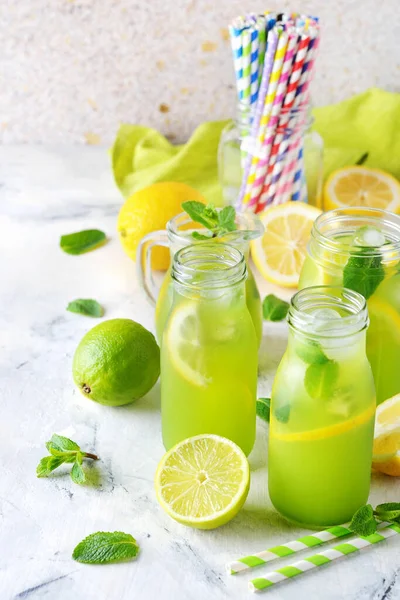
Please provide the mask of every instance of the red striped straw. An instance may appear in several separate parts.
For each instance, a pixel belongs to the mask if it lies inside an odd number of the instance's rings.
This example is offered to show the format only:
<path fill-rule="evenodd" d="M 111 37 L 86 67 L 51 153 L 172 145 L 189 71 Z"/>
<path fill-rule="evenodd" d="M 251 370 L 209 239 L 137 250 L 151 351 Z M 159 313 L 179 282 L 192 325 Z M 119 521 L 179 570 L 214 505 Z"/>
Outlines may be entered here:
<path fill-rule="evenodd" d="M 279 120 L 279 116 L 285 96 L 294 57 L 297 49 L 298 41 L 298 34 L 292 27 L 288 33 L 288 41 L 276 92 L 267 125 L 262 135 L 262 145 L 261 158 L 258 162 L 256 170 L 255 180 L 249 204 L 249 206 L 256 206 L 265 178 L 267 172 L 269 159 L 277 126 Z"/>
<path fill-rule="evenodd" d="M 297 152 L 296 156 L 291 156 L 291 160 L 286 162 L 286 165 L 281 177 L 277 174 L 274 188 L 270 190 L 270 202 L 278 204 L 290 199 L 293 191 L 288 188 L 292 188 L 295 174 L 298 166 L 298 155 L 300 147 L 297 143 L 297 150 L 294 146 L 296 140 L 293 140 L 292 152 Z M 307 105 L 309 98 L 309 87 L 312 80 L 313 72 L 319 41 L 319 37 L 314 37 L 308 51 L 306 61 L 304 64 L 295 99 L 294 108 Z M 295 124 L 297 120 L 306 117 L 306 115 L 293 116 L 293 128 L 299 127 L 299 123 Z M 284 151 L 284 144 L 288 142 L 283 140 L 282 144 L 283 148 L 280 152 Z"/>
<path fill-rule="evenodd" d="M 309 46 L 311 36 L 307 33 L 301 35 L 296 55 L 294 60 L 287 90 L 279 120 L 278 127 L 271 152 L 267 175 L 259 201 L 260 208 L 264 208 L 268 204 L 270 186 L 274 168 L 279 150 L 281 155 L 284 149 L 280 147 L 283 140 L 285 130 L 290 118 L 290 113 L 295 101 L 296 92 L 302 72 Z"/>

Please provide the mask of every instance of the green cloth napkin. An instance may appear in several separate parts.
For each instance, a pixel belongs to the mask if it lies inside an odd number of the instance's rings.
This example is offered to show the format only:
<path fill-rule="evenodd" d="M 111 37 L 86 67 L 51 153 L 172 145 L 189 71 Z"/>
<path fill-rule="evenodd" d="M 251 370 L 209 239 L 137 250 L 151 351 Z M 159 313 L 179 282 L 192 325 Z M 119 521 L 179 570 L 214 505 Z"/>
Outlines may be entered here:
<path fill-rule="evenodd" d="M 388 172 L 400 180 L 400 94 L 392 93 L 375 88 L 371 88 L 365 92 L 339 103 L 314 109 L 313 114 L 315 118 L 314 129 L 320 133 L 324 140 L 325 149 L 324 154 L 324 177 L 334 170 L 354 163 L 367 151 L 369 156 L 363 165 L 379 168 Z"/>
<path fill-rule="evenodd" d="M 177 181 L 184 182 L 197 189 L 211 202 L 217 205 L 221 203 L 221 190 L 218 182 L 217 159 L 218 144 L 221 133 L 228 121 L 206 122 L 197 128 L 187 143 L 180 145 L 173 145 L 161 134 L 153 129 L 138 125 L 122 124 L 111 151 L 112 163 L 115 180 L 124 197 L 128 197 L 135 191 L 159 181 Z M 400 95 L 373 88 L 340 103 L 314 109 L 313 113 L 315 118 L 314 128 L 324 138 L 324 178 L 333 170 L 356 162 L 367 151 L 369 156 L 364 164 L 385 170 L 400 179 Z"/>
<path fill-rule="evenodd" d="M 111 151 L 112 163 L 115 180 L 124 197 L 128 197 L 134 192 L 155 182 L 168 181 L 184 182 L 201 192 L 207 200 L 217 205 L 221 203 L 221 191 L 218 180 L 217 161 L 217 153 L 220 135 L 228 121 L 205 122 L 196 129 L 187 143 L 182 145 L 173 145 L 164 136 L 154 129 L 142 126 L 125 124 L 121 125 Z"/>

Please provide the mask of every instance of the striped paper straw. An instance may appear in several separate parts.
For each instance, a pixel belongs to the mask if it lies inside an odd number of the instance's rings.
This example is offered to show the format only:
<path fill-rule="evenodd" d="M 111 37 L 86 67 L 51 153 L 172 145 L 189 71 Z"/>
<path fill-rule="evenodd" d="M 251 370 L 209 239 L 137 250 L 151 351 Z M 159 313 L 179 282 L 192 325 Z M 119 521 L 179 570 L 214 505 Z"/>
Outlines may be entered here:
<path fill-rule="evenodd" d="M 256 21 L 257 25 L 258 39 L 258 92 L 261 84 L 266 48 L 266 44 L 267 26 L 266 17 L 263 15 L 258 15 Z"/>
<path fill-rule="evenodd" d="M 251 131 L 251 138 L 256 139 L 259 128 L 269 84 L 270 77 L 272 70 L 275 55 L 278 42 L 278 35 L 276 31 L 270 30 L 267 35 L 267 49 L 264 62 L 262 78 Z M 242 204 L 246 190 L 246 183 L 249 176 L 252 162 L 252 156 L 249 152 L 243 172 L 242 184 L 239 196 L 239 204 Z"/>
<path fill-rule="evenodd" d="M 242 67 L 242 41 L 241 37 L 242 27 L 242 19 L 238 18 L 235 21 L 233 25 L 229 26 L 229 30 L 230 34 L 233 57 L 234 67 L 236 79 L 237 92 L 239 100 L 241 99 L 241 93 L 243 72 Z"/>
<path fill-rule="evenodd" d="M 291 201 L 300 201 L 307 202 L 307 190 L 305 173 L 304 160 L 304 148 L 303 144 L 302 144 L 298 154 L 297 163 L 297 169 L 293 179 Z"/>
<path fill-rule="evenodd" d="M 227 572 L 233 575 L 268 563 L 274 560 L 288 556 L 312 547 L 317 546 L 341 537 L 352 534 L 351 530 L 347 528 L 347 524 L 334 527 L 302 537 L 284 544 L 272 547 L 264 551 L 244 557 L 232 562 L 226 564 L 226 568 Z"/>
<path fill-rule="evenodd" d="M 278 129 L 271 152 L 271 157 L 265 182 L 260 199 L 260 204 L 265 206 L 268 202 L 269 192 L 272 176 L 280 172 L 279 167 L 282 168 L 281 161 L 276 161 L 278 154 L 283 156 L 284 148 L 280 148 L 284 137 L 284 133 L 290 118 L 290 112 L 294 104 L 297 90 L 306 58 L 309 51 L 310 39 L 309 33 L 301 35 L 296 55 L 294 59 L 286 94 L 283 105 L 283 111 L 280 116 Z M 277 167 L 274 166 L 277 162 Z"/>
<path fill-rule="evenodd" d="M 309 100 L 308 90 L 312 79 L 313 70 L 319 41 L 319 37 L 311 37 L 306 59 L 303 66 L 302 72 L 295 95 L 294 108 L 298 108 L 302 105 L 307 105 Z M 281 203 L 285 201 L 288 181 L 293 182 L 298 165 L 296 161 L 291 161 L 291 171 L 286 170 L 284 178 L 279 178 L 279 171 L 272 174 L 272 183 L 270 193 L 270 201 L 273 202 L 275 191 L 277 196 L 275 204 Z M 281 144 L 281 148 L 284 149 L 290 141 L 291 134 L 289 132 Z M 298 116 L 292 116 L 293 128 L 299 127 L 297 122 Z M 316 30 L 313 35 L 317 34 Z"/>
<path fill-rule="evenodd" d="M 273 104 L 276 94 L 286 52 L 288 41 L 288 36 L 287 32 L 281 29 L 278 35 L 278 42 L 269 82 L 268 89 L 259 128 L 257 148 L 261 148 L 261 153 L 257 152 L 253 158 L 243 201 L 245 205 L 251 206 L 255 205 L 262 188 L 266 167 L 268 163 L 267 148 L 263 146 L 264 139 L 270 118 Z"/>
<path fill-rule="evenodd" d="M 248 28 L 244 28 L 241 33 L 242 43 L 242 75 L 240 91 L 239 98 L 243 103 L 247 105 L 251 104 L 251 33 Z"/>
<path fill-rule="evenodd" d="M 254 592 L 260 592 L 282 582 L 329 563 L 333 561 L 385 540 L 400 533 L 400 526 L 396 524 L 392 524 L 369 536 L 355 538 L 327 550 L 306 558 L 295 563 L 270 572 L 263 577 L 254 579 L 249 582 L 249 589 Z"/>

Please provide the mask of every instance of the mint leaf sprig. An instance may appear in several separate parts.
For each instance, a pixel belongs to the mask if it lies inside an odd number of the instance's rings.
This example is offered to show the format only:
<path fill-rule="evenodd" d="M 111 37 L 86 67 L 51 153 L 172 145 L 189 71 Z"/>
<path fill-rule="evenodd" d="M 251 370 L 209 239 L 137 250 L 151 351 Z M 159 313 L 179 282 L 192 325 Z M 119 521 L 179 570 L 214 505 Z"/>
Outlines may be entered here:
<path fill-rule="evenodd" d="M 263 305 L 263 316 L 265 320 L 270 321 L 276 322 L 281 321 L 285 319 L 289 310 L 289 303 L 279 298 L 273 294 L 269 294 L 264 298 Z"/>
<path fill-rule="evenodd" d="M 221 236 L 236 230 L 237 228 L 235 223 L 236 213 L 235 209 L 231 206 L 224 207 L 221 211 L 217 211 L 215 207 L 211 204 L 206 205 L 197 201 L 187 201 L 181 204 L 183 209 L 193 221 L 202 225 L 212 234 L 210 235 L 203 235 L 196 231 L 192 232 L 192 237 L 197 240 L 209 240 L 213 238 Z"/>
<path fill-rule="evenodd" d="M 94 454 L 82 451 L 78 444 L 66 437 L 54 434 L 51 439 L 45 446 L 51 455 L 42 458 L 37 467 L 36 472 L 38 478 L 50 476 L 48 475 L 64 463 L 74 463 L 70 473 L 71 478 L 74 483 L 81 484 L 85 483 L 86 479 L 85 473 L 82 467 L 83 459 L 98 460 L 98 456 Z"/>
<path fill-rule="evenodd" d="M 75 561 L 88 564 L 106 564 L 127 561 L 136 558 L 139 551 L 139 546 L 131 534 L 116 531 L 114 532 L 97 532 L 89 535 L 76 546 L 73 552 L 72 557 Z"/>
<path fill-rule="evenodd" d="M 360 536 L 366 536 L 371 535 L 376 532 L 378 523 L 381 522 L 388 522 L 395 523 L 400 525 L 400 502 L 389 502 L 378 505 L 374 510 L 371 504 L 364 505 L 357 510 L 353 517 L 349 526 L 349 529 Z"/>

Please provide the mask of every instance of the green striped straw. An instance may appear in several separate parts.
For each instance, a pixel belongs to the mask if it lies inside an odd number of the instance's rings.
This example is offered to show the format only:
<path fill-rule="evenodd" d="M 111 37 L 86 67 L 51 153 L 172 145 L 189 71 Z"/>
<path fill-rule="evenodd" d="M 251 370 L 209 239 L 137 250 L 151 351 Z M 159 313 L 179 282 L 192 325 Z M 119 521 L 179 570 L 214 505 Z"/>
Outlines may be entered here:
<path fill-rule="evenodd" d="M 363 537 L 355 538 L 327 550 L 306 558 L 295 563 L 270 572 L 264 577 L 251 580 L 248 585 L 251 592 L 259 592 L 267 589 L 277 584 L 281 583 L 304 573 L 332 562 L 337 559 L 373 545 L 400 533 L 400 525 L 396 524 L 392 524 L 371 535 Z"/>
<path fill-rule="evenodd" d="M 226 564 L 226 568 L 227 572 L 233 575 L 266 564 L 271 561 L 291 555 L 309 548 L 317 546 L 341 537 L 352 534 L 352 530 L 348 529 L 346 525 L 335 526 L 325 530 L 301 537 L 296 540 L 288 542 L 284 544 L 272 547 L 268 549 L 252 555 L 247 556 Z"/>

